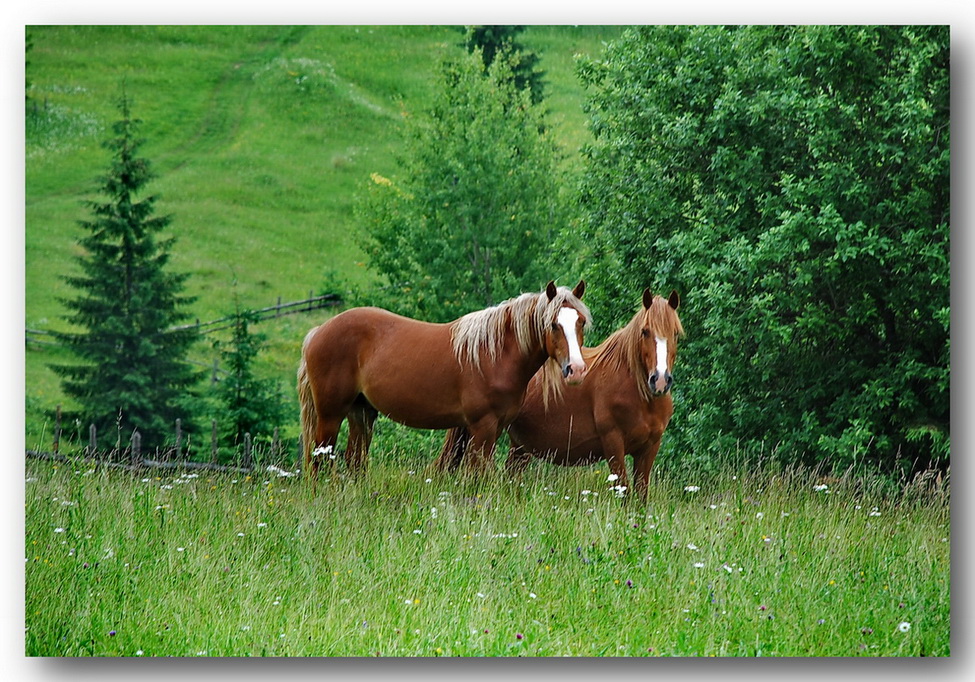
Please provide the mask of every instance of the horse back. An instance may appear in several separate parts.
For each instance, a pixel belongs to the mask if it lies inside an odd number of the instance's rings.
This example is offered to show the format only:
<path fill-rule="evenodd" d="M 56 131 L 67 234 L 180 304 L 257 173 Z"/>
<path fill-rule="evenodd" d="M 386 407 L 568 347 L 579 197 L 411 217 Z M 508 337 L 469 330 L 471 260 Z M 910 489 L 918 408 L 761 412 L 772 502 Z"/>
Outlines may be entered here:
<path fill-rule="evenodd" d="M 321 400 L 340 408 L 361 396 L 377 410 L 397 421 L 418 428 L 447 428 L 440 423 L 456 423 L 459 400 L 460 368 L 452 350 L 449 325 L 417 321 L 377 308 L 364 307 L 347 310 L 322 325 L 308 344 L 305 355 L 310 373 L 314 372 L 321 391 Z"/>

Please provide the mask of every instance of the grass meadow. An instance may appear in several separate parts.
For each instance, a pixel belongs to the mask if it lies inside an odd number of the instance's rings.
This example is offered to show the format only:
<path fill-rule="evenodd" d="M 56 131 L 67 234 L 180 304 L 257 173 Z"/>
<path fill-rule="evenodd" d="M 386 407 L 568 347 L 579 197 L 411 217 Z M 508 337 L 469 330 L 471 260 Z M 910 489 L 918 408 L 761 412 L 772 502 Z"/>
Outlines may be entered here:
<path fill-rule="evenodd" d="M 85 462 L 27 462 L 25 489 L 26 655 L 31 656 L 211 657 L 286 656 L 373 657 L 635 657 L 639 656 L 834 657 L 946 656 L 950 655 L 950 525 L 947 487 L 917 484 L 899 488 L 874 478 L 823 479 L 808 470 L 725 470 L 713 473 L 655 471 L 647 505 L 615 498 L 604 467 L 568 469 L 536 464 L 519 481 L 426 475 L 424 460 L 404 455 L 393 461 L 374 460 L 365 479 L 327 481 L 313 494 L 307 482 L 276 474 L 126 472 Z"/>
<path fill-rule="evenodd" d="M 705 471 L 670 464 L 665 442 L 646 506 L 613 496 L 605 467 L 568 469 L 534 465 L 520 481 L 427 476 L 438 441 L 380 420 L 367 478 L 331 481 L 313 495 L 305 481 L 275 474 L 124 472 L 79 459 L 62 463 L 27 459 L 24 486 L 24 653 L 31 657 L 294 656 L 390 657 L 805 656 L 837 657 L 946 656 L 950 654 L 950 526 L 948 486 L 905 484 L 854 474 L 827 480 L 809 470 L 751 469 L 730 460 Z M 187 293 L 198 297 L 190 315 L 206 321 L 231 313 L 235 298 L 251 309 L 304 298 L 313 290 L 368 289 L 377 282 L 364 260 L 353 208 L 371 172 L 395 178 L 405 122 L 432 103 L 435 68 L 462 38 L 453 26 L 45 26 L 32 28 L 27 78 L 34 114 L 25 121 L 25 327 L 42 331 L 66 329 L 61 299 L 75 295 L 60 275 L 77 272 L 79 225 L 110 158 L 104 148 L 123 80 L 147 142 L 143 150 L 158 175 L 151 187 L 159 215 L 172 215 L 173 267 L 190 275 Z M 582 167 L 580 149 L 588 140 L 583 88 L 574 74 L 575 54 L 597 55 L 621 27 L 532 26 L 521 41 L 542 56 L 550 123 L 570 169 Z M 25 441 L 30 448 L 50 449 L 56 406 L 71 408 L 50 365 L 69 359 L 55 346 L 31 342 L 25 349 Z M 267 321 L 258 328 L 269 340 L 256 371 L 279 382 L 291 408 L 281 436 L 296 441 L 298 416 L 294 376 L 304 333 L 327 317 L 322 311 Z M 84 425 L 65 425 L 65 439 L 80 449 L 88 438 Z M 208 337 L 191 360 L 208 369 L 215 357 Z"/>

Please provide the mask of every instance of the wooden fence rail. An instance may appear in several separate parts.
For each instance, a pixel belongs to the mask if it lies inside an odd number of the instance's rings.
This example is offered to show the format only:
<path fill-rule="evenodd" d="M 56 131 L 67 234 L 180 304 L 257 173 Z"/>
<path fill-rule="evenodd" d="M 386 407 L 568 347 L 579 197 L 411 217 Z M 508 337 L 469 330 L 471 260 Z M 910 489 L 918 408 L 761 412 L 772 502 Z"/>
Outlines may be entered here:
<path fill-rule="evenodd" d="M 311 291 L 308 298 L 302 300 L 283 303 L 279 296 L 277 304 L 251 311 L 261 321 L 314 310 L 339 306 L 344 302 L 339 294 L 327 294 L 316 296 Z M 234 316 L 227 316 L 218 319 L 204 322 L 198 320 L 194 323 L 172 327 L 169 331 L 176 331 L 190 329 L 198 329 L 202 335 L 233 327 Z M 56 346 L 58 342 L 43 338 L 54 335 L 52 331 L 27 328 L 25 330 L 26 341 L 31 344 Z"/>
<path fill-rule="evenodd" d="M 69 461 L 84 460 L 100 465 L 133 470 L 152 468 L 175 469 L 199 469 L 248 473 L 257 471 L 259 466 L 272 464 L 279 475 L 296 475 L 301 449 L 301 437 L 298 438 L 296 450 L 281 441 L 279 429 L 275 427 L 270 445 L 266 447 L 255 446 L 250 433 L 245 433 L 242 446 L 235 449 L 236 464 L 218 464 L 220 450 L 217 420 L 212 420 L 209 458 L 206 462 L 189 459 L 190 449 L 187 438 L 185 447 L 181 420 L 177 419 L 175 423 L 175 444 L 162 448 L 153 448 L 154 458 L 146 458 L 141 435 L 137 430 L 132 433 L 127 445 L 116 442 L 115 447 L 105 449 L 98 446 L 98 431 L 93 423 L 88 428 L 88 444 L 75 455 L 66 455 L 61 452 L 62 430 L 62 412 L 59 404 L 54 418 L 53 451 L 25 450 L 25 457 L 58 461 Z M 295 462 L 295 473 L 275 465 L 281 464 L 289 467 Z"/>

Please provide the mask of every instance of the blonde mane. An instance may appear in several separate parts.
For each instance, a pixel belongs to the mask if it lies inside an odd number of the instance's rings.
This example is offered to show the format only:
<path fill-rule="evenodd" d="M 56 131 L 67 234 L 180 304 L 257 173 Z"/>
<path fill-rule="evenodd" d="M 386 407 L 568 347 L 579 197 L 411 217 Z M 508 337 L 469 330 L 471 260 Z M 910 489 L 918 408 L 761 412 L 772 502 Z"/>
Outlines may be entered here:
<path fill-rule="evenodd" d="M 497 361 L 499 351 L 505 341 L 505 333 L 511 328 L 521 353 L 528 354 L 534 346 L 541 343 L 547 327 L 556 319 L 559 309 L 568 304 L 583 313 L 586 327 L 591 325 L 591 315 L 587 306 L 566 287 L 558 287 L 555 295 L 550 301 L 546 293 L 525 293 L 486 309 L 470 313 L 451 323 L 451 337 L 453 350 L 459 362 L 468 362 L 481 371 L 482 351 L 486 353 L 491 362 Z"/>
<path fill-rule="evenodd" d="M 583 357 L 591 373 L 603 364 L 613 371 L 628 371 L 637 383 L 638 389 L 645 400 L 649 401 L 652 397 L 649 385 L 643 378 L 650 370 L 644 366 L 639 350 L 642 329 L 646 326 L 658 337 L 675 339 L 684 335 L 684 330 L 676 312 L 662 296 L 655 296 L 649 310 L 641 305 L 640 309 L 626 325 L 612 333 L 596 348 L 583 348 Z M 546 373 L 541 378 L 543 386 L 547 388 L 558 376 L 550 376 L 552 370 L 547 362 L 542 371 Z M 547 399 L 544 406 L 547 410 Z M 555 383 L 560 388 L 562 384 Z"/>

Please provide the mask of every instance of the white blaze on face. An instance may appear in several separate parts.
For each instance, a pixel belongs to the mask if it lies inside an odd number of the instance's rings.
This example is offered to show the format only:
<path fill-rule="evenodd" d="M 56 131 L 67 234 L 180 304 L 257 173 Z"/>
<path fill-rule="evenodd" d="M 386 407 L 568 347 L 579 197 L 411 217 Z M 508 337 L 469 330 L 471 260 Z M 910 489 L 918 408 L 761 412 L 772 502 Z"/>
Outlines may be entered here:
<path fill-rule="evenodd" d="M 668 369 L 667 365 L 668 359 L 668 345 L 667 340 L 656 336 L 656 355 L 657 357 L 656 370 L 659 376 L 664 376 Z"/>
<path fill-rule="evenodd" d="M 579 366 L 584 365 L 581 351 L 576 332 L 576 327 L 579 317 L 579 312 L 572 308 L 562 307 L 557 317 L 557 322 L 563 329 L 568 344 L 569 352 L 569 363 Z"/>

